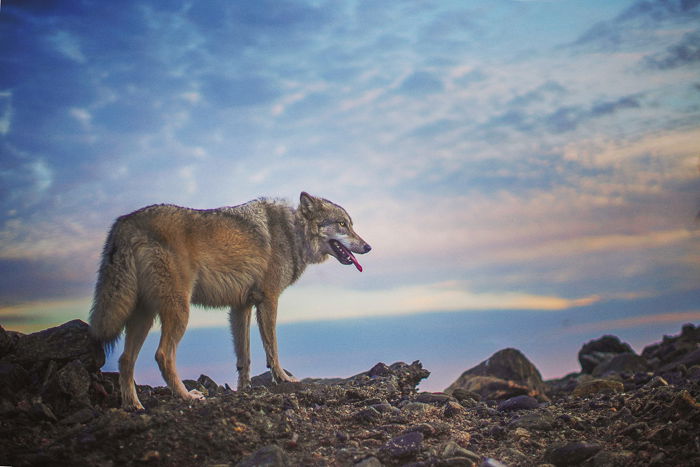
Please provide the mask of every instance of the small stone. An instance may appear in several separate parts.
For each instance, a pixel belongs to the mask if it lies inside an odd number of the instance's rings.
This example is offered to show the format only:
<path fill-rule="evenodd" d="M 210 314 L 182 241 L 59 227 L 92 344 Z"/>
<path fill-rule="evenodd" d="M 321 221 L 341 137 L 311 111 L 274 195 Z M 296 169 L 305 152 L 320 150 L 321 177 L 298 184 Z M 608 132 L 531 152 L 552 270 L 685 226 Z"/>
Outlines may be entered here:
<path fill-rule="evenodd" d="M 196 381 L 201 385 L 207 390 L 209 396 L 213 396 L 218 394 L 224 392 L 225 389 L 218 385 L 213 379 L 206 375 L 202 374 Z"/>
<path fill-rule="evenodd" d="M 513 397 L 499 403 L 498 407 L 498 411 L 513 411 L 531 409 L 535 409 L 539 407 L 539 402 L 534 398 L 530 396 L 524 395 Z"/>
<path fill-rule="evenodd" d="M 60 423 L 64 425 L 83 424 L 89 421 L 94 418 L 96 414 L 93 409 L 85 407 L 81 409 L 74 413 L 62 419 Z"/>
<path fill-rule="evenodd" d="M 420 402 L 410 402 L 403 406 L 401 410 L 405 412 L 418 413 L 426 413 L 431 411 L 436 408 L 428 404 Z"/>
<path fill-rule="evenodd" d="M 548 430 L 552 429 L 555 422 L 553 417 L 547 414 L 537 413 L 529 413 L 514 420 L 510 423 L 510 427 L 518 427 L 530 430 Z"/>
<path fill-rule="evenodd" d="M 43 403 L 39 402 L 32 405 L 28 412 L 31 417 L 36 420 L 43 420 L 47 421 L 56 422 L 57 418 L 53 412 L 50 407 Z"/>
<path fill-rule="evenodd" d="M 456 402 L 452 401 L 448 401 L 445 405 L 443 413 L 444 417 L 451 418 L 460 414 L 464 412 L 464 409 L 462 405 Z"/>
<path fill-rule="evenodd" d="M 378 377 L 382 377 L 391 375 L 391 369 L 383 362 L 378 363 L 367 372 L 368 376 L 372 378 Z"/>
<path fill-rule="evenodd" d="M 550 462 L 551 462 L 557 466 L 562 466 L 575 465 L 579 464 L 598 453 L 602 448 L 599 444 L 584 442 L 571 442 L 554 448 L 549 451 L 547 456 Z"/>
<path fill-rule="evenodd" d="M 422 433 L 417 431 L 415 432 L 411 432 L 392 438 L 379 450 L 388 457 L 397 458 L 404 458 L 413 456 L 417 454 L 421 451 L 424 437 Z"/>
<path fill-rule="evenodd" d="M 618 381 L 603 379 L 595 379 L 580 383 L 574 390 L 572 394 L 576 397 L 586 397 L 594 394 L 603 393 L 616 393 L 624 391 L 624 384 Z"/>
<path fill-rule="evenodd" d="M 236 464 L 237 467 L 287 467 L 289 464 L 285 453 L 278 445 L 269 445 L 260 449 L 259 449 Z"/>
<path fill-rule="evenodd" d="M 684 414 L 698 410 L 700 410 L 700 406 L 695 399 L 687 390 L 682 390 L 674 399 L 672 405 L 679 413 Z"/>
<path fill-rule="evenodd" d="M 439 457 L 446 459 L 458 457 L 459 458 L 466 458 L 474 462 L 478 462 L 481 458 L 479 455 L 458 445 L 455 441 L 451 440 L 439 447 L 438 453 Z"/>
<path fill-rule="evenodd" d="M 479 467 L 508 467 L 507 465 L 496 459 L 490 458 L 486 458 L 480 465 Z"/>
<path fill-rule="evenodd" d="M 355 413 L 352 417 L 355 420 L 359 422 L 365 422 L 363 423 L 372 422 L 378 420 L 382 415 L 375 409 L 371 407 L 366 408 L 361 410 Z"/>
<path fill-rule="evenodd" d="M 414 399 L 418 402 L 427 403 L 437 403 L 441 404 L 454 399 L 453 397 L 447 394 L 443 393 L 438 393 L 422 392 Z"/>
<path fill-rule="evenodd" d="M 461 388 L 457 388 L 452 392 L 452 396 L 456 398 L 457 400 L 461 402 L 469 400 L 478 402 L 481 400 L 481 396 L 477 393 Z"/>
<path fill-rule="evenodd" d="M 149 450 L 144 453 L 144 454 L 139 460 L 139 461 L 144 462 L 156 462 L 160 460 L 161 458 L 160 452 L 156 450 Z"/>
<path fill-rule="evenodd" d="M 406 434 L 412 432 L 418 432 L 422 433 L 426 437 L 430 437 L 436 435 L 438 430 L 432 425 L 428 423 L 423 423 L 419 424 L 410 426 L 401 433 Z"/>
<path fill-rule="evenodd" d="M 618 451 L 614 452 L 608 451 L 600 451 L 586 463 L 589 464 L 593 467 L 619 467 L 631 465 L 634 458 L 634 453 L 629 451 Z"/>
<path fill-rule="evenodd" d="M 353 465 L 356 467 L 382 467 L 382 463 L 375 457 L 371 456 L 371 457 L 366 458 L 355 464 Z"/>
<path fill-rule="evenodd" d="M 63 393 L 77 400 L 87 400 L 87 395 L 91 384 L 90 375 L 83 365 L 79 360 L 73 360 L 60 369 L 57 374 L 57 379 L 58 385 Z"/>

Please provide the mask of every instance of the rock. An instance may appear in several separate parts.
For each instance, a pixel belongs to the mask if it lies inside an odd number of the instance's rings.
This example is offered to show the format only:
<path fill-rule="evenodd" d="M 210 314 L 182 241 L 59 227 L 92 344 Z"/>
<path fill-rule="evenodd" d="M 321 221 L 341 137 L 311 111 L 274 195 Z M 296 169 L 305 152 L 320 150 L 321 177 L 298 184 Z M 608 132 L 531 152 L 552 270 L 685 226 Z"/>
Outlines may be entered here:
<path fill-rule="evenodd" d="M 586 397 L 594 394 L 603 393 L 616 393 L 624 391 L 624 384 L 618 381 L 603 379 L 595 379 L 580 383 L 574 390 L 572 394 L 576 397 Z"/>
<path fill-rule="evenodd" d="M 387 365 L 382 362 L 380 362 L 370 369 L 367 374 L 370 377 L 376 377 L 387 376 L 391 374 L 391 370 Z"/>
<path fill-rule="evenodd" d="M 531 413 L 522 416 L 512 421 L 509 426 L 516 428 L 522 428 L 530 430 L 541 430 L 543 431 L 552 429 L 555 423 L 554 417 L 545 413 Z"/>
<path fill-rule="evenodd" d="M 596 366 L 610 359 L 618 354 L 625 353 L 634 353 L 633 349 L 626 343 L 621 342 L 617 336 L 605 335 L 598 339 L 592 340 L 582 346 L 578 354 L 578 359 L 583 373 L 592 373 Z"/>
<path fill-rule="evenodd" d="M 105 363 L 105 354 L 100 344 L 89 335 L 89 325 L 81 320 L 73 320 L 62 325 L 20 337 L 16 344 L 13 352 L 7 357 L 13 362 L 26 366 L 49 361 L 55 361 L 61 366 L 74 360 L 79 360 L 86 369 L 91 372 L 99 370 Z"/>
<path fill-rule="evenodd" d="M 7 362 L 0 362 L 0 395 L 11 397 L 15 395 L 15 393 L 29 384 L 30 378 L 29 374 L 21 365 Z"/>
<path fill-rule="evenodd" d="M 491 458 L 487 458 L 478 466 L 481 467 L 508 467 L 507 465 L 500 461 L 496 459 Z"/>
<path fill-rule="evenodd" d="M 497 352 L 488 359 L 476 366 L 466 371 L 444 391 L 451 395 L 457 388 L 474 392 L 487 399 L 504 399 L 523 394 L 544 397 L 545 387 L 540 374 L 536 367 L 519 351 L 515 349 L 509 348 Z"/>
<path fill-rule="evenodd" d="M 634 453 L 627 451 L 608 451 L 604 450 L 599 452 L 587 461 L 586 465 L 593 467 L 621 467 L 631 465 L 634 458 Z"/>
<path fill-rule="evenodd" d="M 599 452 L 602 448 L 599 444 L 584 442 L 570 442 L 566 444 L 558 446 L 550 450 L 546 456 L 550 462 L 557 466 L 567 466 L 578 465 Z"/>
<path fill-rule="evenodd" d="M 83 424 L 93 419 L 96 415 L 95 411 L 91 408 L 85 407 L 66 417 L 60 420 L 60 423 L 64 425 Z"/>
<path fill-rule="evenodd" d="M 429 404 L 424 403 L 420 402 L 409 402 L 401 408 L 402 412 L 419 413 L 427 413 L 435 409 L 435 407 Z"/>
<path fill-rule="evenodd" d="M 11 331 L 7 331 L 0 325 L 0 358 L 2 358 L 6 355 L 12 353 L 16 345 L 16 343 L 23 334 Z"/>
<path fill-rule="evenodd" d="M 452 391 L 452 396 L 461 402 L 469 400 L 477 402 L 481 400 L 481 396 L 477 393 L 467 390 L 463 388 L 457 388 Z"/>
<path fill-rule="evenodd" d="M 383 455 L 390 458 L 401 459 L 414 456 L 421 451 L 424 437 L 422 433 L 418 431 L 413 431 L 393 438 L 383 445 L 380 450 Z"/>
<path fill-rule="evenodd" d="M 454 401 L 449 401 L 444 405 L 443 415 L 447 418 L 451 418 L 460 414 L 465 411 L 464 407 L 460 404 Z"/>
<path fill-rule="evenodd" d="M 498 406 L 498 411 L 514 411 L 528 409 L 534 409 L 539 408 L 539 402 L 535 398 L 525 395 L 517 396 L 501 402 Z"/>
<path fill-rule="evenodd" d="M 472 462 L 477 462 L 481 460 L 481 456 L 471 451 L 461 447 L 454 441 L 451 440 L 446 443 L 442 445 L 438 449 L 438 456 L 444 459 L 457 458 L 465 458 Z"/>
<path fill-rule="evenodd" d="M 655 376 L 645 384 L 644 383 L 644 387 L 651 389 L 655 388 L 660 387 L 668 386 L 669 384 L 665 379 L 659 376 Z"/>
<path fill-rule="evenodd" d="M 352 417 L 353 420 L 363 423 L 371 423 L 376 421 L 381 418 L 381 414 L 377 410 L 372 407 L 367 407 L 355 413 Z"/>
<path fill-rule="evenodd" d="M 367 458 L 366 458 L 361 461 L 353 465 L 356 467 L 382 467 L 382 463 L 376 457 L 372 456 Z"/>
<path fill-rule="evenodd" d="M 271 372 L 268 371 L 259 375 L 251 377 L 251 387 L 262 386 L 269 387 L 277 384 L 273 381 Z M 294 375 L 288 371 L 289 370 L 284 369 L 285 373 L 291 377 Z"/>
<path fill-rule="evenodd" d="M 226 392 L 224 387 L 220 386 L 212 379 L 208 375 L 201 374 L 197 381 L 201 386 L 205 388 L 209 396 L 214 396 Z"/>
<path fill-rule="evenodd" d="M 440 393 L 420 392 L 415 399 L 417 402 L 442 404 L 448 401 L 455 400 L 455 398 L 448 394 Z"/>
<path fill-rule="evenodd" d="M 613 357 L 600 363 L 593 369 L 592 374 L 595 377 L 600 377 L 612 373 L 617 373 L 619 374 L 624 372 L 631 373 L 646 372 L 649 367 L 646 361 L 644 358 L 633 353 L 622 353 L 613 356 Z"/>
<path fill-rule="evenodd" d="M 40 421 L 45 421 L 56 422 L 57 418 L 49 406 L 41 402 L 35 402 L 30 408 L 28 413 L 31 418 Z"/>
<path fill-rule="evenodd" d="M 89 403 L 88 396 L 88 392 L 91 384 L 90 375 L 83 365 L 79 360 L 75 360 L 62 367 L 56 375 L 58 386 L 63 393 L 78 401 Z"/>
<path fill-rule="evenodd" d="M 273 444 L 259 449 L 235 465 L 238 467 L 285 467 L 289 465 L 286 453 L 278 446 Z"/>

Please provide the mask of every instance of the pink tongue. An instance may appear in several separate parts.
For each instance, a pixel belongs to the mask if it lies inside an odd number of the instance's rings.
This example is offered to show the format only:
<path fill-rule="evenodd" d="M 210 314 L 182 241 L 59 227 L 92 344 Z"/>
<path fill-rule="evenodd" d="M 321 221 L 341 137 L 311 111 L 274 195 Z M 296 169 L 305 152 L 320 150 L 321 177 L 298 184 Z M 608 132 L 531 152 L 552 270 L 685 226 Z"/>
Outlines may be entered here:
<path fill-rule="evenodd" d="M 362 272 L 363 270 L 362 266 L 359 263 L 352 253 L 348 252 L 349 253 L 349 257 L 350 259 L 358 270 L 358 271 Z"/>

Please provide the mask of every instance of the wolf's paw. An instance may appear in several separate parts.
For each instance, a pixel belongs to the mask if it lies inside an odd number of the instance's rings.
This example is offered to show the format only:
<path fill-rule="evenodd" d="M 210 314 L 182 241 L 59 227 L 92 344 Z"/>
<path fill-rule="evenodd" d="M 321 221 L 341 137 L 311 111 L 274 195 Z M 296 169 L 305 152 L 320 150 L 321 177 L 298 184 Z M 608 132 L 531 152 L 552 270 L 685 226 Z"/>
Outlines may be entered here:
<path fill-rule="evenodd" d="M 138 401 L 127 403 L 123 403 L 122 405 L 122 409 L 128 412 L 146 411 L 143 405 L 137 400 Z"/>
<path fill-rule="evenodd" d="M 289 382 L 296 383 L 300 381 L 285 370 L 284 370 L 280 372 L 279 373 L 275 372 L 272 373 L 273 378 L 273 382 L 278 384 L 282 382 Z"/>
<path fill-rule="evenodd" d="M 193 400 L 205 400 L 205 396 L 199 391 L 194 389 L 185 394 L 186 399 Z"/>

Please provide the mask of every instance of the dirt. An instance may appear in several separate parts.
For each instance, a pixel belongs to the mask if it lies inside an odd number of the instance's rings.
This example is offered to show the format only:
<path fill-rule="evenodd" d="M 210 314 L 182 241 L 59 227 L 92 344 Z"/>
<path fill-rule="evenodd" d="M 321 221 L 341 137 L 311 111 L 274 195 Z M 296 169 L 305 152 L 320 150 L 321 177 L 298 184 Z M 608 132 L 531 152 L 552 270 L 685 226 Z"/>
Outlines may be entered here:
<path fill-rule="evenodd" d="M 38 354 L 34 345 L 31 359 L 24 358 L 21 341 L 29 336 L 0 331 L 0 465 L 244 465 L 477 466 L 585 465 L 589 466 L 640 465 L 700 466 L 700 360 L 700 329 L 688 324 L 679 336 L 665 338 L 642 352 L 644 371 L 629 371 L 610 360 L 630 360 L 614 352 L 598 364 L 614 367 L 594 377 L 592 369 L 542 384 L 535 391 L 504 394 L 502 380 L 491 393 L 485 385 L 478 391 L 451 386 L 450 393 L 417 393 L 417 383 L 430 375 L 419 362 L 386 365 L 381 363 L 364 373 L 345 379 L 307 381 L 259 386 L 239 392 L 220 386 L 204 375 L 185 384 L 206 394 L 206 400 L 187 403 L 172 397 L 168 388 L 139 386 L 137 390 L 146 410 L 128 413 L 119 408 L 117 374 L 99 372 L 100 352 L 92 347 L 83 354 L 77 345 L 76 356 L 61 354 L 60 362 Z M 69 332 L 63 329 L 62 339 L 74 339 L 87 329 L 81 323 L 71 322 Z"/>

